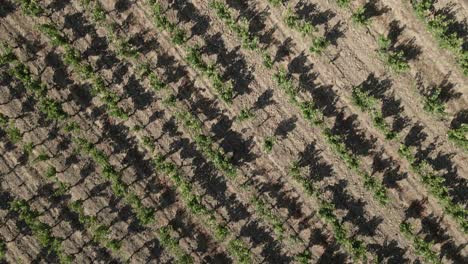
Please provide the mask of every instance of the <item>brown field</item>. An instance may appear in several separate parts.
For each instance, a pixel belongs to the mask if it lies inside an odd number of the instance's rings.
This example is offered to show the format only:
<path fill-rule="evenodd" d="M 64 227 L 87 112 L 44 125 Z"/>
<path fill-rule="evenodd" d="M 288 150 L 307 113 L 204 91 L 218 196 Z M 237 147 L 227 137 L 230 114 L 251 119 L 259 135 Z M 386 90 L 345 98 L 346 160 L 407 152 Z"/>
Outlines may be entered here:
<path fill-rule="evenodd" d="M 438 0 L 419 18 L 414 8 L 422 1 L 270 0 L 147 0 L 143 1 L 127 0 L 0 0 L 0 263 L 468 263 L 468 128 L 468 89 L 468 2 L 464 0 Z M 457 48 L 447 48 L 430 26 L 441 14 L 448 22 L 446 32 L 457 38 Z M 318 39 L 328 43 L 319 53 L 310 49 Z M 427 103 L 431 95 L 441 112 L 430 112 Z M 362 91 L 367 108 L 356 101 L 357 87 Z M 388 38 L 388 48 L 378 47 L 381 36 Z M 401 70 L 388 57 L 398 53 Z M 355 19 L 360 8 L 364 10 L 361 23 Z M 449 136 L 458 131 L 458 141 Z"/>

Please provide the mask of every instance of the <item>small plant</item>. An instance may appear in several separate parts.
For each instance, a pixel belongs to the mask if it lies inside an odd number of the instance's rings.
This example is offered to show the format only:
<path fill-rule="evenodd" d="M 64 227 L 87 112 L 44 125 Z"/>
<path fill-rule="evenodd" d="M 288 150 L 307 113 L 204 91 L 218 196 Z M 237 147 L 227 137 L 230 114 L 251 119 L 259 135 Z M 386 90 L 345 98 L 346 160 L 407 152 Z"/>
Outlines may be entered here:
<path fill-rule="evenodd" d="M 423 109 L 429 113 L 441 115 L 445 113 L 445 106 L 443 101 L 441 97 L 442 89 L 438 87 L 433 88 L 435 89 L 430 90 L 428 94 L 425 95 Z"/>
<path fill-rule="evenodd" d="M 34 16 L 38 16 L 44 12 L 43 8 L 37 3 L 39 1 L 33 0 L 18 0 L 19 4 L 20 3 L 22 10 L 25 14 Z"/>
<path fill-rule="evenodd" d="M 247 264 L 253 263 L 252 262 L 252 261 L 248 247 L 242 241 L 238 239 L 234 239 L 229 242 L 228 247 L 228 251 L 237 259 L 238 263 Z"/>
<path fill-rule="evenodd" d="M 351 17 L 353 22 L 360 25 L 369 25 L 370 23 L 370 19 L 367 14 L 367 11 L 364 5 L 363 7 L 359 7 L 352 15 L 352 17 Z"/>
<path fill-rule="evenodd" d="M 271 69 L 272 69 L 274 63 L 272 58 L 270 54 L 266 51 L 265 50 L 262 54 L 263 62 L 263 64 L 266 68 Z"/>
<path fill-rule="evenodd" d="M 296 15 L 294 13 L 291 9 L 288 9 L 283 19 L 286 25 L 291 28 L 299 32 L 304 36 L 311 36 L 312 33 L 317 31 L 317 30 L 313 24 L 307 21 L 305 21 L 301 19 Z"/>
<path fill-rule="evenodd" d="M 339 7 L 345 8 L 343 7 L 348 7 L 350 3 L 350 0 L 336 0 L 337 3 Z"/>
<path fill-rule="evenodd" d="M 187 40 L 186 32 L 183 30 L 179 28 L 176 28 L 172 33 L 172 38 L 171 38 L 173 43 L 177 45 L 181 45 L 185 43 Z"/>
<path fill-rule="evenodd" d="M 281 4 L 282 4 L 282 0 L 268 0 L 268 4 L 269 3 L 275 7 Z"/>
<path fill-rule="evenodd" d="M 33 148 L 34 146 L 32 142 L 28 142 L 23 145 L 23 155 L 26 155 L 24 156 L 29 157 L 32 153 Z"/>
<path fill-rule="evenodd" d="M 314 37 L 314 40 L 313 38 L 311 46 L 309 49 L 310 52 L 320 55 L 326 49 L 330 43 L 325 37 L 321 36 L 322 37 Z"/>
<path fill-rule="evenodd" d="M 7 248 L 5 241 L 4 241 L 0 239 L 0 261 L 5 259 Z"/>
<path fill-rule="evenodd" d="M 67 40 L 53 24 L 42 24 L 40 25 L 39 26 L 39 30 L 43 33 L 47 35 L 51 40 L 53 45 L 58 46 L 63 46 L 67 44 L 68 42 Z"/>
<path fill-rule="evenodd" d="M 460 127 L 452 129 L 448 131 L 448 138 L 454 142 L 457 146 L 465 150 L 466 151 L 468 151 L 468 123 L 464 123 L 460 125 Z"/>
<path fill-rule="evenodd" d="M 54 100 L 47 98 L 43 98 L 39 103 L 39 107 L 40 111 L 46 114 L 47 119 L 52 120 L 62 120 L 66 118 L 67 114 L 63 111 L 61 103 L 58 102 Z"/>
<path fill-rule="evenodd" d="M 276 141 L 275 137 L 269 136 L 265 138 L 263 142 L 263 148 L 266 153 L 270 153 L 271 152 L 274 145 Z"/>
<path fill-rule="evenodd" d="M 46 172 L 45 177 L 50 179 L 56 176 L 57 172 L 55 167 L 51 166 L 49 166 Z"/>
<path fill-rule="evenodd" d="M 433 244 L 434 243 L 428 242 L 427 242 L 415 234 L 414 234 L 412 226 L 409 223 L 403 222 L 400 225 L 400 230 L 408 239 L 412 240 L 413 244 L 414 247 L 418 255 L 422 256 L 429 263 L 438 264 L 442 263 L 440 260 L 440 258 L 437 253 L 432 250 Z"/>
<path fill-rule="evenodd" d="M 243 108 L 245 109 L 241 109 L 240 113 L 237 117 L 237 120 L 241 122 L 252 118 L 256 115 L 252 112 L 252 110 L 248 108 Z"/>
<path fill-rule="evenodd" d="M 387 38 L 382 35 L 381 35 L 378 40 L 379 46 L 379 53 L 382 58 L 389 67 L 393 70 L 398 73 L 406 72 L 409 68 L 409 65 L 405 57 L 405 54 L 401 51 L 393 51 L 389 48 L 391 48 L 391 43 L 390 39 Z"/>

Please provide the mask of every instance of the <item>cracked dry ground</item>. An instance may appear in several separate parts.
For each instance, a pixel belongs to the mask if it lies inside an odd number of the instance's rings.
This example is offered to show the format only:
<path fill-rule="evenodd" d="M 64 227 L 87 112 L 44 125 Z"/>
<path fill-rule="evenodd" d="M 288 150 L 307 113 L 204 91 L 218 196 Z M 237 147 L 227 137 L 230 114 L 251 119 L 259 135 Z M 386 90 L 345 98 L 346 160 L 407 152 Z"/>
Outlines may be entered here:
<path fill-rule="evenodd" d="M 468 263 L 468 221 L 467 204 L 468 156 L 466 148 L 448 138 L 448 133 L 468 122 L 468 79 L 455 53 L 440 46 L 424 21 L 415 14 L 413 5 L 422 1 L 351 1 L 346 7 L 333 0 L 250 1 L 234 0 L 153 0 L 143 1 L 119 0 L 57 1 L 1 0 L 0 5 L 0 40 L 2 44 L 0 66 L 0 263 L 390 263 Z M 465 1 L 442 0 L 434 4 L 431 11 L 453 18 L 452 30 L 463 42 L 462 53 L 468 49 L 468 7 Z M 329 45 L 320 53 L 310 52 L 311 37 L 291 27 L 285 17 L 292 14 L 299 20 L 315 26 L 312 39 L 322 35 Z M 403 73 L 392 70 L 381 55 L 378 39 L 385 35 L 391 42 L 390 52 L 402 52 L 408 67 Z M 426 112 L 427 92 L 435 87 L 441 89 L 440 100 L 444 106 L 443 115 Z M 356 104 L 354 87 L 361 87 L 374 102 L 372 110 L 367 112 Z M 320 123 L 312 122 L 298 102 L 312 102 Z M 207 74 L 190 59 L 195 46 L 211 72 Z M 79 65 L 90 65 L 93 78 L 83 74 L 77 64 L 70 63 L 71 49 L 78 54 Z M 247 29 L 248 40 L 259 40 L 254 49 L 247 46 L 234 25 L 240 25 Z M 295 88 L 294 98 L 277 80 L 281 71 Z M 364 5 L 369 24 L 356 23 L 353 15 Z M 232 98 L 227 102 L 220 97 L 219 87 L 232 87 Z M 218 13 L 213 3 L 222 4 L 232 21 Z M 388 127 L 383 130 L 376 125 L 377 113 Z M 103 80 L 105 90 L 97 92 L 95 79 Z M 442 185 L 448 202 L 436 195 Z M 176 32 L 186 32 L 182 42 L 175 39 Z M 339 139 L 338 147 L 327 135 L 328 131 Z M 265 66 L 265 54 L 271 54 L 271 66 Z M 213 72 L 218 72 L 222 84 L 215 84 Z M 115 114 L 112 102 L 126 115 Z M 379 201 L 378 191 L 384 192 L 386 202 Z M 457 213 L 450 212 L 448 204 L 458 206 Z M 402 146 L 410 151 L 410 156 L 402 155 Z M 431 174 L 441 185 L 431 185 Z M 60 117 L 49 114 L 60 108 Z M 411 228 L 409 235 L 403 229 L 408 223 Z M 390 131 L 396 136 L 391 139 L 385 134 Z M 354 159 L 358 165 L 347 161 L 346 157 Z M 51 38 L 52 27 L 58 35 Z M 163 82 L 164 88 L 154 89 Z"/>

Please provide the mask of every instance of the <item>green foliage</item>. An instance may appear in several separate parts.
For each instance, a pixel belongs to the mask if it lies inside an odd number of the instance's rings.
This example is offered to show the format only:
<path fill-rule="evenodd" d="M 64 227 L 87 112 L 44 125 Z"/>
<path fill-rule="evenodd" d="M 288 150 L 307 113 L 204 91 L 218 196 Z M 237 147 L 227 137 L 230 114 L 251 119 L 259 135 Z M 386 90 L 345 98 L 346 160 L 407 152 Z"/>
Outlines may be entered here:
<path fill-rule="evenodd" d="M 14 144 L 15 144 L 21 141 L 22 137 L 22 135 L 19 129 L 15 126 L 14 122 L 9 120 L 9 118 L 1 113 L 0 114 L 0 128 L 2 128 L 5 132 L 9 140 Z"/>
<path fill-rule="evenodd" d="M 79 222 L 87 228 L 91 234 L 93 240 L 98 243 L 114 251 L 118 251 L 121 246 L 121 242 L 117 240 L 110 239 L 109 227 L 104 225 L 98 221 L 95 216 L 90 216 L 85 214 L 82 205 L 83 202 L 80 200 L 69 203 L 68 207 L 70 210 L 78 215 Z"/>
<path fill-rule="evenodd" d="M 289 169 L 288 174 L 297 182 L 303 187 L 307 195 L 315 197 L 319 194 L 318 193 L 313 184 L 312 180 L 302 176 L 301 173 L 301 169 L 298 162 L 296 161 L 294 162 L 293 162 Z"/>
<path fill-rule="evenodd" d="M 274 145 L 276 141 L 275 137 L 269 136 L 265 138 L 263 142 L 263 148 L 266 153 L 270 153 L 271 152 Z"/>
<path fill-rule="evenodd" d="M 277 84 L 288 96 L 290 101 L 294 103 L 297 103 L 297 98 L 299 91 L 299 89 L 295 86 L 285 70 L 284 69 L 280 69 L 274 74 L 273 78 Z"/>
<path fill-rule="evenodd" d="M 284 236 L 285 231 L 281 218 L 270 208 L 267 205 L 266 201 L 260 197 L 252 197 L 251 202 L 255 207 L 256 212 L 273 226 L 273 229 L 274 233 L 280 237 Z"/>
<path fill-rule="evenodd" d="M 252 263 L 252 259 L 248 248 L 245 244 L 244 242 L 239 239 L 232 239 L 228 244 L 228 250 L 236 259 L 238 264 L 239 263 L 244 264 L 248 264 Z"/>
<path fill-rule="evenodd" d="M 41 98 L 46 96 L 46 87 L 39 81 L 35 78 L 34 78 L 29 69 L 25 64 L 18 62 L 16 62 L 14 66 L 15 67 L 10 68 L 9 73 L 14 77 L 21 81 L 25 88 L 36 96 Z"/>
<path fill-rule="evenodd" d="M 369 112 L 371 114 L 373 123 L 376 128 L 382 131 L 385 135 L 387 139 L 391 140 L 397 137 L 397 133 L 393 132 L 383 117 L 381 112 L 376 107 L 377 102 L 377 98 L 373 97 L 370 92 L 364 91 L 362 86 L 360 85 L 353 88 L 352 95 L 352 102 L 357 106 L 363 111 Z"/>
<path fill-rule="evenodd" d="M 353 13 L 351 17 L 353 22 L 360 25 L 369 25 L 370 23 L 370 19 L 368 15 L 367 14 L 366 6 L 361 6 L 363 7 L 360 7 Z"/>
<path fill-rule="evenodd" d="M 177 111 L 175 115 L 178 121 L 187 129 L 195 133 L 194 140 L 197 147 L 207 159 L 213 163 L 215 167 L 223 172 L 227 176 L 231 178 L 236 177 L 237 171 L 236 167 L 233 165 L 219 148 L 215 148 L 212 138 L 203 134 L 202 125 L 199 119 L 191 113 L 187 111 Z"/>
<path fill-rule="evenodd" d="M 53 45 L 58 46 L 63 46 L 67 44 L 68 42 L 66 38 L 61 34 L 59 29 L 58 29 L 52 24 L 43 24 L 39 25 L 39 30 L 50 38 Z"/>
<path fill-rule="evenodd" d="M 268 4 L 269 3 L 273 6 L 275 7 L 281 4 L 282 4 L 282 0 L 268 0 Z"/>
<path fill-rule="evenodd" d="M 5 131 L 7 135 L 7 136 L 12 143 L 15 144 L 19 143 L 22 139 L 22 135 L 19 129 L 12 124 L 10 124 L 6 129 Z"/>
<path fill-rule="evenodd" d="M 152 208 L 144 207 L 141 205 L 139 203 L 137 207 L 133 207 L 136 212 L 137 219 L 144 225 L 147 225 L 153 223 L 155 219 L 154 220 L 155 210 Z"/>
<path fill-rule="evenodd" d="M 28 142 L 23 145 L 23 156 L 24 154 L 27 158 L 28 157 L 32 154 L 32 149 L 33 151 L 34 146 L 32 142 Z"/>
<path fill-rule="evenodd" d="M 388 124 L 385 121 L 385 120 L 382 115 L 381 112 L 374 110 L 376 111 L 371 112 L 372 114 L 372 120 L 375 127 L 380 130 L 384 133 L 386 139 L 391 140 L 395 139 L 397 137 L 397 133 L 392 131 Z"/>
<path fill-rule="evenodd" d="M 434 173 L 429 164 L 425 161 L 418 161 L 412 153 L 411 149 L 407 146 L 403 144 L 400 145 L 399 153 L 402 157 L 406 158 L 409 162 L 413 171 L 417 173 L 421 178 L 428 190 L 438 201 L 443 207 L 446 213 L 452 216 L 455 220 L 460 226 L 464 233 L 468 233 L 468 211 L 461 205 L 454 202 L 452 197 L 450 196 L 448 188 L 445 185 L 445 179 L 441 176 Z"/>
<path fill-rule="evenodd" d="M 315 54 L 322 54 L 323 51 L 327 48 L 330 43 L 325 37 L 321 36 L 319 37 L 314 37 L 312 41 L 311 48 L 310 46 L 309 51 Z"/>
<path fill-rule="evenodd" d="M 415 12 L 420 19 L 424 20 L 428 29 L 436 38 L 440 46 L 453 52 L 457 57 L 457 61 L 465 75 L 468 75 L 468 52 L 463 49 L 464 41 L 463 36 L 460 36 L 450 29 L 455 27 L 457 23 L 454 19 L 449 18 L 445 15 L 435 10 L 435 0 L 412 0 L 411 3 Z"/>
<path fill-rule="evenodd" d="M 45 114 L 49 120 L 62 120 L 66 118 L 67 114 L 63 111 L 61 103 L 58 102 L 52 99 L 47 98 L 43 98 L 39 103 L 39 108 L 41 112 L 45 113 Z"/>
<path fill-rule="evenodd" d="M 172 35 L 172 40 L 174 44 L 178 45 L 185 44 L 183 43 L 187 42 L 187 35 L 185 31 L 179 28 L 177 28 L 173 30 Z"/>
<path fill-rule="evenodd" d="M 46 171 L 45 177 L 50 179 L 51 178 L 57 177 L 56 176 L 57 172 L 55 167 L 51 166 L 49 166 Z"/>
<path fill-rule="evenodd" d="M 113 251 L 114 252 L 118 252 L 120 249 L 122 245 L 122 242 L 115 239 L 111 240 L 110 240 L 106 243 L 106 247 L 107 247 Z"/>
<path fill-rule="evenodd" d="M 388 66 L 394 71 L 398 73 L 406 72 L 409 68 L 409 65 L 403 51 L 393 51 L 389 48 L 391 48 L 391 43 L 390 39 L 386 38 L 385 36 L 381 35 L 378 40 L 379 46 L 379 53 L 381 57 Z"/>
<path fill-rule="evenodd" d="M 459 147 L 465 150 L 466 151 L 468 151 L 468 123 L 463 123 L 457 128 L 450 129 L 448 132 L 448 138 L 452 141 Z"/>
<path fill-rule="evenodd" d="M 232 103 L 233 97 L 233 89 L 231 84 L 223 81 L 221 75 L 214 65 L 209 65 L 204 62 L 201 55 L 200 49 L 197 45 L 193 47 L 189 47 L 187 50 L 186 61 L 190 64 L 196 69 L 200 71 L 208 77 L 212 83 L 215 90 L 220 95 L 221 99 L 227 103 Z"/>
<path fill-rule="evenodd" d="M 242 42 L 243 47 L 253 50 L 257 49 L 259 41 L 257 37 L 253 36 L 249 33 L 249 27 L 248 23 L 246 19 L 242 18 L 236 20 L 231 13 L 228 6 L 224 3 L 216 0 L 211 0 L 209 3 L 209 7 L 214 10 L 217 16 L 240 38 Z"/>
<path fill-rule="evenodd" d="M 412 0 L 411 3 L 416 13 L 420 18 L 424 18 L 429 15 L 434 6 L 435 0 Z"/>
<path fill-rule="evenodd" d="M 299 32 L 304 36 L 312 36 L 312 33 L 317 31 L 317 30 L 313 24 L 307 21 L 301 19 L 290 9 L 288 9 L 286 14 L 283 19 L 286 25 L 290 28 Z"/>
<path fill-rule="evenodd" d="M 311 263 L 312 259 L 312 253 L 310 251 L 306 249 L 306 250 L 302 252 L 295 257 L 295 262 L 303 264 L 306 264 Z"/>
<path fill-rule="evenodd" d="M 374 177 L 371 176 L 367 173 L 363 173 L 364 181 L 364 185 L 366 189 L 373 191 L 374 195 L 374 196 L 382 205 L 386 205 L 389 201 L 389 197 L 387 196 L 387 192 L 384 186 L 380 183 L 376 181 Z"/>
<path fill-rule="evenodd" d="M 71 121 L 67 123 L 66 124 L 64 127 L 64 131 L 68 133 L 79 130 L 80 129 L 78 123 L 74 121 Z"/>
<path fill-rule="evenodd" d="M 21 6 L 23 13 L 25 13 L 27 15 L 37 16 L 41 15 L 44 11 L 44 9 L 39 5 L 37 0 L 16 0 Z"/>
<path fill-rule="evenodd" d="M 167 87 L 167 86 L 162 80 L 157 77 L 156 73 L 152 72 L 148 74 L 148 76 L 149 82 L 152 89 L 157 92 Z"/>
<path fill-rule="evenodd" d="M 101 22 L 105 21 L 106 16 L 106 12 L 103 7 L 99 1 L 93 1 L 94 5 L 93 7 L 92 18 L 97 22 Z"/>
<path fill-rule="evenodd" d="M 116 46 L 117 55 L 121 57 L 132 58 L 137 58 L 139 54 L 139 53 L 138 49 L 131 44 L 128 40 L 124 39 L 117 39 L 114 41 Z"/>
<path fill-rule="evenodd" d="M 433 243 L 429 242 L 427 242 L 421 238 L 414 234 L 412 226 L 409 223 L 403 222 L 400 225 L 400 230 L 407 238 L 411 240 L 415 249 L 417 254 L 423 257 L 428 263 L 432 263 L 437 264 L 442 263 L 440 259 L 440 258 L 436 252 L 432 251 Z"/>
<path fill-rule="evenodd" d="M 336 0 L 337 3 L 339 7 L 345 8 L 343 7 L 348 7 L 350 3 L 350 0 Z"/>
<path fill-rule="evenodd" d="M 66 255 L 64 251 L 61 246 L 61 241 L 58 239 L 52 236 L 51 227 L 43 223 L 37 218 L 41 215 L 36 211 L 31 209 L 25 200 L 15 200 L 10 203 L 10 210 L 15 212 L 19 214 L 19 218 L 26 223 L 31 230 L 33 234 L 37 239 L 42 246 L 55 253 L 56 253 L 59 258 L 60 263 L 70 263 L 74 259 L 70 256 Z"/>
<path fill-rule="evenodd" d="M 0 241 L 0 261 L 5 259 L 6 253 L 7 251 L 7 247 L 5 241 L 4 242 L 1 238 Z"/>
<path fill-rule="evenodd" d="M 324 134 L 328 143 L 332 146 L 333 149 L 347 165 L 350 168 L 357 171 L 359 168 L 359 162 L 357 158 L 354 154 L 348 152 L 348 151 L 345 144 L 344 145 L 343 139 L 341 136 L 332 134 L 331 130 L 327 127 L 324 131 Z"/>
<path fill-rule="evenodd" d="M 319 216 L 332 226 L 336 241 L 341 244 L 352 254 L 354 259 L 359 260 L 363 260 L 365 263 L 367 252 L 367 250 L 363 242 L 354 238 L 350 238 L 348 232 L 344 226 L 334 213 L 335 208 L 333 204 L 325 201 L 322 201 L 318 212 Z"/>
<path fill-rule="evenodd" d="M 176 257 L 176 262 L 179 263 L 187 264 L 189 263 L 193 263 L 193 259 L 190 255 L 186 254 L 180 246 L 177 240 L 171 236 L 172 229 L 170 226 L 166 226 L 158 229 L 157 233 L 161 244 L 166 248 L 172 252 Z"/>
<path fill-rule="evenodd" d="M 243 108 L 245 109 L 241 109 L 241 110 L 238 116 L 237 115 L 237 120 L 241 121 L 241 122 L 252 118 L 256 115 L 252 112 L 252 110 L 248 108 Z"/>
<path fill-rule="evenodd" d="M 323 114 L 320 110 L 316 108 L 314 103 L 310 101 L 305 101 L 307 102 L 301 102 L 299 103 L 299 107 L 302 113 L 303 117 L 314 125 L 318 125 L 323 123 L 324 119 Z"/>
<path fill-rule="evenodd" d="M 17 60 L 17 58 L 15 54 L 14 55 L 13 50 L 11 47 L 4 43 L 1 43 L 0 45 L 0 49 L 2 53 L 0 55 L 0 66 L 2 65 L 6 65 L 13 62 Z"/>
<path fill-rule="evenodd" d="M 357 86 L 353 88 L 352 95 L 352 102 L 356 105 L 363 111 L 370 111 L 375 109 L 375 107 L 377 99 L 370 95 L 370 93 L 363 90 L 362 86 Z"/>
<path fill-rule="evenodd" d="M 262 52 L 263 64 L 264 66 L 269 69 L 272 69 L 274 62 L 270 54 L 265 50 Z"/>

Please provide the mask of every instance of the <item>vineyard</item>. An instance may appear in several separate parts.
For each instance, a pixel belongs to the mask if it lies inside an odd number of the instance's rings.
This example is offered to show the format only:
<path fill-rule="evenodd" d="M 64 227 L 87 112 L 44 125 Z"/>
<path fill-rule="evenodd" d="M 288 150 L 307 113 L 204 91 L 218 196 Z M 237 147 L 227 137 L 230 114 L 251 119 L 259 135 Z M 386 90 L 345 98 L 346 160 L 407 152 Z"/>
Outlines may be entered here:
<path fill-rule="evenodd" d="M 0 0 L 0 263 L 386 263 L 468 263 L 468 2 L 464 0 L 113 0 Z"/>

